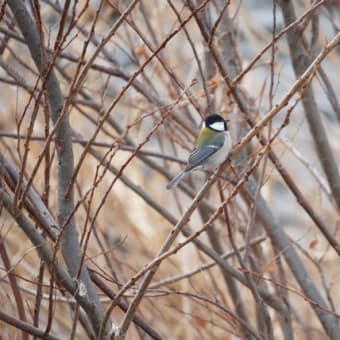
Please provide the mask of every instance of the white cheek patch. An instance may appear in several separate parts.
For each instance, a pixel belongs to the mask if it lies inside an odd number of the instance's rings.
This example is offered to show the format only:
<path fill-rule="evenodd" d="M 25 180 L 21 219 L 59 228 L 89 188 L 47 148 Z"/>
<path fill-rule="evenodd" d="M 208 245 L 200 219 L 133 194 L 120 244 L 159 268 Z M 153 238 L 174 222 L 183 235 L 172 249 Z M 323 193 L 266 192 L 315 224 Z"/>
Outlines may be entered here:
<path fill-rule="evenodd" d="M 221 131 L 221 132 L 225 130 L 225 127 L 224 122 L 216 122 L 212 124 L 211 123 L 210 128 L 217 131 Z"/>

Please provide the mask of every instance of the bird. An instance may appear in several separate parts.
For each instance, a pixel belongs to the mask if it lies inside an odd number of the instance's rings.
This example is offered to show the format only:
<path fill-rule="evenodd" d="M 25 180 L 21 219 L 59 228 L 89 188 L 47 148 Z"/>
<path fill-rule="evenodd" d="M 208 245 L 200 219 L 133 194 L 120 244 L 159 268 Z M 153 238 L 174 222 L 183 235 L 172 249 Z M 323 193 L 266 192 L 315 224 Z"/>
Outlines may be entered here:
<path fill-rule="evenodd" d="M 186 168 L 177 175 L 168 183 L 166 187 L 168 190 L 176 187 L 181 180 L 188 174 L 195 170 L 200 169 L 211 171 L 215 169 L 227 159 L 232 147 L 232 141 L 230 133 L 228 129 L 228 120 L 226 120 L 220 115 L 216 113 L 212 113 L 205 118 L 201 129 L 194 145 L 194 147 L 188 158 Z"/>

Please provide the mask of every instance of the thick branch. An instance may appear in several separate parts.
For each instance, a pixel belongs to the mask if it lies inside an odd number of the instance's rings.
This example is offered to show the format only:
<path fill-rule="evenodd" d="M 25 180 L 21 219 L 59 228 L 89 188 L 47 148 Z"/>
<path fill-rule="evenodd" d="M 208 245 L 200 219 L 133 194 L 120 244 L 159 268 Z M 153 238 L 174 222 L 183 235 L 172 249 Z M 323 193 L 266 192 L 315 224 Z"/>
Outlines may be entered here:
<path fill-rule="evenodd" d="M 307 84 L 305 88 L 304 95 L 302 99 L 303 106 L 305 111 L 308 124 L 312 135 L 319 159 L 325 173 L 333 195 L 339 209 L 340 211 L 340 177 L 338 165 L 335 159 L 330 145 L 327 136 L 313 91 L 311 84 Z M 294 27 L 289 31 L 287 33 L 288 43 L 293 67 L 297 77 L 304 73 L 309 66 L 311 61 L 309 56 L 303 45 L 301 34 L 298 27 Z M 281 0 L 281 6 L 283 15 L 286 25 L 288 25 L 297 19 L 292 2 L 289 0 Z"/>
<path fill-rule="evenodd" d="M 89 299 L 87 295 L 80 295 L 79 285 L 59 264 L 53 261 L 53 253 L 45 239 L 31 223 L 25 215 L 21 212 L 14 213 L 13 201 L 9 194 L 4 189 L 0 187 L 0 202 L 12 216 L 20 227 L 28 237 L 32 243 L 36 246 L 37 250 L 42 258 L 50 268 L 54 270 L 58 283 L 68 291 L 79 303 L 87 313 L 92 322 L 100 323 L 101 316 L 99 314 L 94 308 L 93 302 Z"/>
<path fill-rule="evenodd" d="M 81 251 L 74 217 L 69 220 L 68 224 L 64 226 L 74 208 L 74 199 L 73 190 L 68 197 L 65 197 L 65 193 L 73 173 L 74 165 L 71 133 L 66 106 L 64 109 L 64 98 L 60 88 L 59 82 L 52 69 L 46 65 L 42 57 L 43 44 L 41 44 L 39 35 L 36 26 L 21 0 L 9 0 L 8 3 L 13 13 L 19 27 L 24 37 L 32 57 L 41 76 L 44 82 L 51 112 L 52 120 L 56 127 L 57 152 L 58 158 L 58 219 L 59 227 L 64 228 L 61 240 L 61 248 L 65 262 L 71 275 L 75 277 L 79 270 L 81 255 Z M 86 288 L 89 299 L 95 306 L 94 311 L 89 314 L 93 327 L 98 330 L 98 315 L 103 315 L 104 311 L 90 279 L 87 269 L 83 266 L 80 277 L 80 279 Z"/>
<path fill-rule="evenodd" d="M 332 339 L 340 339 L 340 330 L 337 324 L 337 320 L 328 309 L 329 309 L 303 264 L 295 249 L 280 224 L 272 213 L 262 195 L 260 194 L 256 196 L 256 192 L 257 184 L 250 178 L 249 182 L 244 187 L 246 194 L 255 206 L 259 217 L 262 220 L 268 234 L 276 248 L 281 252 L 300 286 L 311 304 L 311 305 L 327 333 Z"/>
<path fill-rule="evenodd" d="M 35 337 L 42 338 L 48 340 L 58 340 L 59 338 L 54 336 L 48 335 L 45 334 L 45 331 L 38 328 L 25 321 L 19 320 L 7 314 L 2 311 L 0 311 L 0 318 L 3 322 L 11 325 L 18 329 L 21 329 L 22 331 Z"/>

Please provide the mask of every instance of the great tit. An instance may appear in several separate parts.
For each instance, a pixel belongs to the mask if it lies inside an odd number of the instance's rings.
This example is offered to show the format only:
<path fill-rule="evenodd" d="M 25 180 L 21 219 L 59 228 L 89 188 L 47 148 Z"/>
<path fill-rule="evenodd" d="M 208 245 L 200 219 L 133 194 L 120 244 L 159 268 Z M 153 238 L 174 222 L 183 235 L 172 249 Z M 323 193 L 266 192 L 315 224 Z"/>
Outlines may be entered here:
<path fill-rule="evenodd" d="M 193 150 L 189 156 L 186 168 L 171 180 L 168 184 L 166 188 L 171 189 L 175 187 L 184 177 L 192 171 L 197 169 L 212 170 L 216 168 L 226 160 L 230 152 L 232 145 L 231 137 L 227 125 L 227 120 L 224 119 L 219 115 L 215 113 L 206 117 L 196 141 Z"/>

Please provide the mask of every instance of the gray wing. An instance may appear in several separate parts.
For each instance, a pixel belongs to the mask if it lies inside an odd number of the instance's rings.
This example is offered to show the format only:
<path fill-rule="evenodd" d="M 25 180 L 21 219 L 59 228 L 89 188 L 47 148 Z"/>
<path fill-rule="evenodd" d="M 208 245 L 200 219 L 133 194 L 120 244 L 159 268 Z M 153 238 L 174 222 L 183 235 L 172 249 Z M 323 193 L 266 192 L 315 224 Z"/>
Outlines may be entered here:
<path fill-rule="evenodd" d="M 214 144 L 205 146 L 206 147 L 199 148 L 195 148 L 190 155 L 188 160 L 188 164 L 186 170 L 184 171 L 189 171 L 203 164 L 205 160 L 206 160 L 218 151 L 223 144 L 224 142 L 224 138 L 218 138 L 220 139 L 219 143 Z"/>

